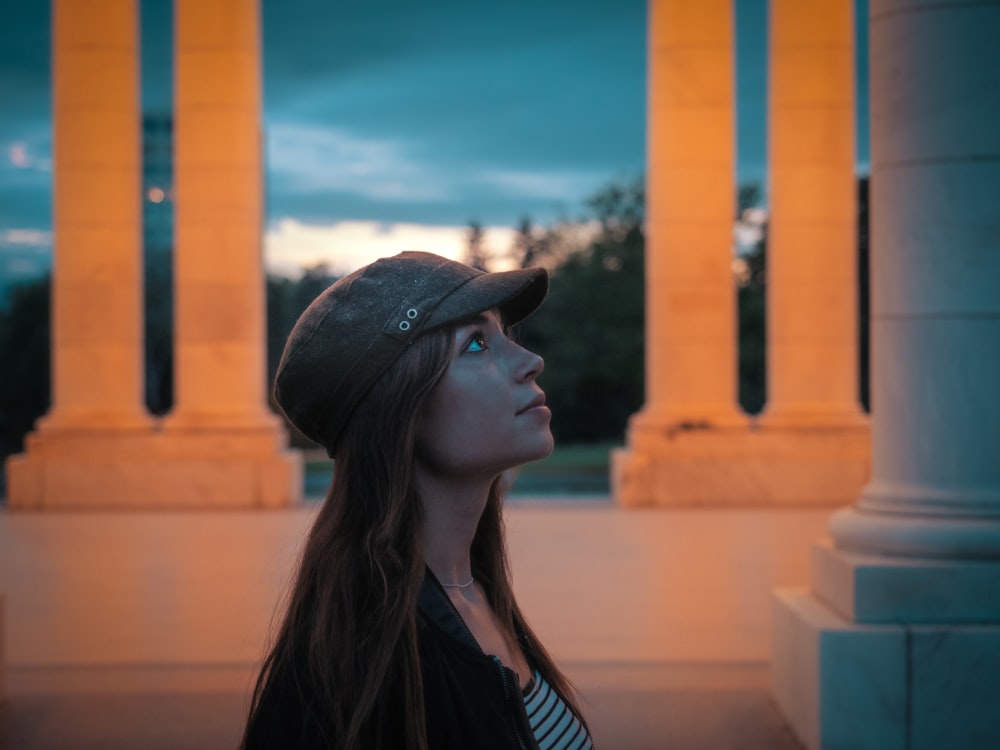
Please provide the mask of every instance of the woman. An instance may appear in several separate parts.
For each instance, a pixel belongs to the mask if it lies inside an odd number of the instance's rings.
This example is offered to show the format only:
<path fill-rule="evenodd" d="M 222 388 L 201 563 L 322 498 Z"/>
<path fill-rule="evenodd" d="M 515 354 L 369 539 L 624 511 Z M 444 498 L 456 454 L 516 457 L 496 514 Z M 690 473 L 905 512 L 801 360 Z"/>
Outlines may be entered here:
<path fill-rule="evenodd" d="M 450 749 L 530 748 L 578 750 L 591 747 L 589 735 L 568 684 L 522 616 L 512 592 L 502 521 L 502 472 L 548 455 L 553 446 L 544 394 L 536 383 L 543 361 L 508 338 L 506 329 L 534 311 L 547 293 L 547 276 L 541 268 L 490 274 L 426 253 L 404 253 L 376 262 L 333 284 L 310 305 L 291 332 L 275 380 L 275 399 L 293 424 L 326 449 L 336 462 L 332 486 L 308 536 L 285 617 L 256 684 L 243 743 L 244 748 Z"/>

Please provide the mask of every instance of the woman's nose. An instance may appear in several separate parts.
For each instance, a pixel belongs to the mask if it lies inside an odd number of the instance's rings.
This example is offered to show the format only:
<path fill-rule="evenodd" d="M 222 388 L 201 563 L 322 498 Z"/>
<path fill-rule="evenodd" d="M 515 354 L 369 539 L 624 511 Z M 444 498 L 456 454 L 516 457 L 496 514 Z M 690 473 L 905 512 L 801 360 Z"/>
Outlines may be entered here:
<path fill-rule="evenodd" d="M 520 350 L 521 358 L 517 373 L 519 380 L 526 381 L 535 379 L 541 374 L 544 368 L 544 361 L 541 356 L 522 347 L 518 346 Z"/>

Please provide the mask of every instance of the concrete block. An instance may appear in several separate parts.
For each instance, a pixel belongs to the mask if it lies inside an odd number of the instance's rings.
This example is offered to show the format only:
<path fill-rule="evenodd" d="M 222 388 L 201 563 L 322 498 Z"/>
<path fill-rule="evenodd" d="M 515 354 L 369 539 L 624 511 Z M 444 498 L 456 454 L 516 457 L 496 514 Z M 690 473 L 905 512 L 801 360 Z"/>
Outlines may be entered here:
<path fill-rule="evenodd" d="M 16 510 L 120 508 L 144 509 L 163 508 L 224 508 L 283 507 L 300 501 L 302 492 L 302 464 L 300 452 L 283 449 L 284 435 L 278 430 L 210 430 L 149 434 L 127 437 L 109 432 L 54 432 L 30 436 L 26 453 L 7 459 L 9 507 Z"/>
<path fill-rule="evenodd" d="M 904 750 L 908 748 L 906 735 L 907 687 L 906 634 L 904 627 L 856 625 L 842 618 L 803 590 L 779 590 L 773 599 L 771 681 L 774 698 L 797 735 L 809 750 Z"/>
<path fill-rule="evenodd" d="M 848 552 L 835 548 L 828 539 L 814 544 L 812 551 L 812 579 L 814 593 L 846 620 L 862 623 L 963 624 L 1000 622 L 1000 562 L 988 560 L 943 560 L 894 557 Z"/>
<path fill-rule="evenodd" d="M 774 595 L 771 678 L 773 697 L 808 750 L 936 750 L 940 748 L 971 749 L 1000 747 L 1000 716 L 995 707 L 1000 688 L 1000 625 L 944 625 L 927 626 L 858 624 L 845 619 L 805 590 L 780 590 Z"/>
<path fill-rule="evenodd" d="M 755 429 L 731 429 L 682 423 L 657 434 L 630 432 L 630 448 L 613 452 L 611 469 L 613 493 L 618 504 L 627 507 L 658 506 L 685 507 L 833 507 L 854 501 L 870 477 L 870 440 L 868 426 Z"/>
<path fill-rule="evenodd" d="M 1000 692 L 1000 626 L 967 627 L 919 627 L 911 630 L 912 716 L 912 750 L 937 750 L 941 748 L 1000 748 L 1000 713 L 997 709 Z"/>

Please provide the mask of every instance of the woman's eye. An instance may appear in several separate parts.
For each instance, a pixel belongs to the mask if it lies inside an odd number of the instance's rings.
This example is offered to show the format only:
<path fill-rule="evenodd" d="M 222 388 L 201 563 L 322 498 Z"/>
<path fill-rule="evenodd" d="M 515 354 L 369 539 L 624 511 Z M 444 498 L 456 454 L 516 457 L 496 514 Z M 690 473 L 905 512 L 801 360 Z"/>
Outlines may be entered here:
<path fill-rule="evenodd" d="M 470 339 L 466 347 L 465 351 L 474 353 L 487 350 L 485 335 L 480 332 L 476 332 Z"/>

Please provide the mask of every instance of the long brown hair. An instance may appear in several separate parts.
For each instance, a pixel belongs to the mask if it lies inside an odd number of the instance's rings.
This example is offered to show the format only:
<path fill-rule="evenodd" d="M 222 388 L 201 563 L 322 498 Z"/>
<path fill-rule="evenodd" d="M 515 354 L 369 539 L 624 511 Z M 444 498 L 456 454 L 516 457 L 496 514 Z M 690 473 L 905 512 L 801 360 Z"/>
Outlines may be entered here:
<path fill-rule="evenodd" d="M 417 597 L 425 575 L 422 527 L 424 510 L 411 482 L 416 425 L 425 400 L 450 366 L 453 331 L 441 328 L 419 337 L 379 380 L 358 407 L 337 444 L 334 478 L 305 543 L 286 613 L 255 685 L 242 745 L 246 750 L 266 745 L 269 733 L 281 745 L 294 746 L 294 739 L 354 750 L 384 747 L 383 729 L 401 723 L 408 750 L 427 750 L 424 698 L 418 650 Z M 502 516 L 502 493 L 499 478 L 492 487 L 471 548 L 472 567 L 501 623 L 543 675 L 576 710 L 570 687 L 520 613 L 513 594 Z"/>

